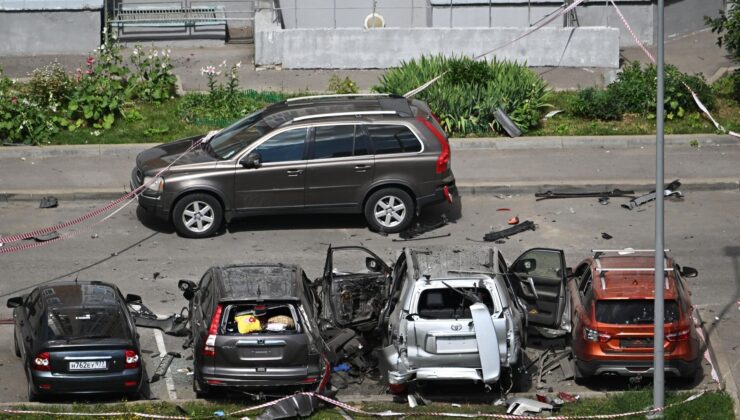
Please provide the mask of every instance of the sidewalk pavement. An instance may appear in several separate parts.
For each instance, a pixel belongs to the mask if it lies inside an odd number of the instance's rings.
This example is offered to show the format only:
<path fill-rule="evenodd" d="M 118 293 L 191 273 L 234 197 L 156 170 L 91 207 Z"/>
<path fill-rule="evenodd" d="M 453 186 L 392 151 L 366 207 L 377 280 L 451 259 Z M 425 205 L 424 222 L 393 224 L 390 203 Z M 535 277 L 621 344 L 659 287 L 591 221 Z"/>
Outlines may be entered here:
<path fill-rule="evenodd" d="M 654 184 L 655 150 L 653 136 L 609 137 L 537 137 L 510 139 L 452 139 L 452 164 L 461 194 L 526 194 L 550 190 L 592 190 L 633 189 L 640 193 L 649 192 Z M 109 199 L 118 197 L 128 188 L 131 171 L 137 154 L 153 144 L 127 145 L 48 146 L 44 147 L 0 147 L 0 201 L 17 200 L 35 200 L 47 195 L 53 195 L 61 199 Z M 683 184 L 682 190 L 740 190 L 740 141 L 730 136 L 706 135 L 666 136 L 665 168 L 666 183 L 679 178 Z M 692 140 L 698 140 L 699 147 L 690 146 Z"/>
<path fill-rule="evenodd" d="M 239 70 L 240 85 L 243 89 L 323 92 L 327 90 L 331 76 L 349 77 L 356 82 L 361 90 L 368 91 L 377 83 L 384 70 L 300 70 L 256 69 L 251 65 L 243 65 Z M 180 80 L 185 91 L 202 91 L 207 89 L 206 80 L 200 73 L 201 68 L 210 65 L 217 65 L 226 59 L 228 65 L 238 63 L 251 64 L 254 60 L 254 44 L 211 44 L 200 47 L 183 47 L 174 42 L 158 42 L 156 48 L 170 48 L 174 72 Z M 712 82 L 733 66 L 725 50 L 716 45 L 716 35 L 706 30 L 666 41 L 666 63 L 675 65 L 682 71 L 690 73 L 701 73 Z M 549 67 L 545 68 L 533 68 L 554 90 L 572 90 L 581 87 L 602 86 L 616 77 L 616 69 Z M 8 76 L 16 78 L 27 78 L 32 70 L 56 60 L 71 72 L 84 64 L 86 55 L 72 56 L 0 57 L 0 66 Z M 622 59 L 629 61 L 638 60 L 647 64 L 648 59 L 639 47 L 628 47 L 621 50 Z M 150 44 L 142 43 L 145 47 Z"/>

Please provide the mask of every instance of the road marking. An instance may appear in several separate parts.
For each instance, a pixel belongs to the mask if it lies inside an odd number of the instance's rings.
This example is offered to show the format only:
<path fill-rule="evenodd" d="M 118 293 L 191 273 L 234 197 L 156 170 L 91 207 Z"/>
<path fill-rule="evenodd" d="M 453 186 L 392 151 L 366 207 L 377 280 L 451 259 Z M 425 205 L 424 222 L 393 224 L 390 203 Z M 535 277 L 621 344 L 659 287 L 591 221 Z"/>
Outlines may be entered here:
<path fill-rule="evenodd" d="M 163 335 L 161 331 L 157 329 L 153 329 L 153 333 L 157 346 L 158 350 L 160 354 L 160 362 L 167 353 L 166 347 L 164 342 Z M 166 387 L 168 394 L 170 400 L 176 400 L 177 398 L 176 390 L 173 379 L 171 377 L 168 370 L 164 376 Z"/>

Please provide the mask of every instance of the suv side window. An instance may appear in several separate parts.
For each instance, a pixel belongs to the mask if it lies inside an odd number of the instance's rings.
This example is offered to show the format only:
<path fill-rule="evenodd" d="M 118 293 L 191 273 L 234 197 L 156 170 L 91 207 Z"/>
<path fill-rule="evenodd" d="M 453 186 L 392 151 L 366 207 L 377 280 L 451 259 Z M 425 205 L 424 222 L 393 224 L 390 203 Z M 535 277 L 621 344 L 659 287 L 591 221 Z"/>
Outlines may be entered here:
<path fill-rule="evenodd" d="M 260 153 L 262 163 L 299 161 L 304 159 L 305 142 L 307 133 L 307 128 L 300 128 L 282 132 L 270 138 L 257 147 L 254 151 Z"/>
<path fill-rule="evenodd" d="M 323 126 L 315 127 L 315 132 L 313 150 L 313 159 L 337 158 L 342 157 L 359 156 L 368 154 L 367 139 L 360 127 L 353 125 L 336 125 L 334 126 Z"/>
<path fill-rule="evenodd" d="M 407 127 L 403 125 L 388 125 L 372 124 L 366 126 L 372 141 L 376 155 L 383 154 L 420 152 L 422 148 L 419 140 L 413 132 Z"/>
<path fill-rule="evenodd" d="M 587 267 L 587 268 L 579 282 L 579 286 L 578 289 L 582 296 L 589 292 L 592 288 L 592 272 L 591 267 Z"/>
<path fill-rule="evenodd" d="M 210 287 L 212 275 L 210 271 L 204 275 L 204 276 L 201 280 L 198 290 L 200 294 L 199 299 L 199 303 L 204 314 L 210 313 L 211 291 Z"/>

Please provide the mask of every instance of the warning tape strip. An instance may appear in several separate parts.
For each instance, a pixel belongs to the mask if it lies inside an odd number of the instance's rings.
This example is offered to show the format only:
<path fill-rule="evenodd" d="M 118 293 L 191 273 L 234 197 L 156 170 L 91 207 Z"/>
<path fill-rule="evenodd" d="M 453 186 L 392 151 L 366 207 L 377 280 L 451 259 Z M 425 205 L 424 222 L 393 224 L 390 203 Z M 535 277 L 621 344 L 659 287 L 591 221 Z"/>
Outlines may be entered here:
<path fill-rule="evenodd" d="M 95 209 L 77 218 L 65 221 L 53 226 L 47 227 L 30 232 L 3 237 L 0 237 L 0 243 L 5 245 L 9 243 L 15 242 L 54 232 L 82 223 L 107 212 L 113 209 L 125 201 L 129 200 L 128 204 L 135 199 L 158 177 L 167 171 L 186 154 L 201 145 L 202 139 L 195 142 L 186 150 L 179 155 L 170 163 L 154 175 L 149 183 L 145 183 L 128 193 L 104 206 Z M 64 234 L 59 237 L 43 242 L 25 244 L 11 247 L 4 246 L 0 248 L 0 254 L 10 253 L 46 245 L 66 238 Z M 102 220 L 106 221 L 109 217 Z"/>
<path fill-rule="evenodd" d="M 699 108 L 711 121 L 717 130 L 731 135 L 740 138 L 740 134 L 725 129 L 722 125 L 718 123 L 706 107 L 701 101 L 698 96 L 690 86 L 686 83 L 682 82 L 684 86 L 690 93 L 694 101 Z M 621 21 L 632 37 L 635 42 L 643 51 L 653 64 L 658 64 L 655 58 L 651 53 L 644 45 L 643 43 L 636 34 L 619 8 L 613 0 L 609 1 L 615 9 Z"/>
<path fill-rule="evenodd" d="M 367 411 L 314 392 L 303 392 L 277 399 L 272 401 L 225 414 L 229 417 L 252 411 L 263 409 L 280 403 L 297 395 L 313 396 L 329 404 L 357 414 L 375 417 L 445 417 L 474 418 L 479 417 L 516 420 L 533 418 L 530 416 L 490 413 L 424 412 L 426 411 L 404 412 L 389 411 L 379 412 Z M 199 418 L 213 418 L 213 416 L 194 417 L 161 415 L 136 412 L 114 412 L 96 413 L 58 412 L 38 410 L 28 410 L 0 409 L 0 413 L 22 415 L 35 414 L 57 416 L 71 416 L 112 417 L 117 416 L 149 418 L 156 419 L 189 420 Z M 660 408 L 649 409 L 624 413 L 588 415 L 560 416 L 538 417 L 542 419 L 555 420 L 596 419 L 611 419 L 658 413 L 679 405 L 685 404 L 701 397 L 706 392 L 702 391 L 683 400 L 672 403 Z"/>

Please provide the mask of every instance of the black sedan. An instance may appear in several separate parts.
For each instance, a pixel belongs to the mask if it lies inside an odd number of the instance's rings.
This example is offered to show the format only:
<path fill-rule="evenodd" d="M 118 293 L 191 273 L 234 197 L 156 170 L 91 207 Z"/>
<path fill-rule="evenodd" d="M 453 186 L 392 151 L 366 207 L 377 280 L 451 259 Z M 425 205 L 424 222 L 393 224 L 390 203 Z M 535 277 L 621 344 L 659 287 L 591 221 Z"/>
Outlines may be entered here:
<path fill-rule="evenodd" d="M 116 286 L 100 282 L 83 282 L 57 283 L 36 288 L 26 296 L 10 298 L 6 305 L 13 309 L 15 354 L 22 359 L 28 382 L 28 398 L 32 401 L 48 395 L 67 394 L 122 393 L 134 398 L 138 397 L 142 384 L 143 373 L 140 348 L 133 319 L 126 303 L 141 303 L 141 297 L 127 294 L 125 300 Z"/>

